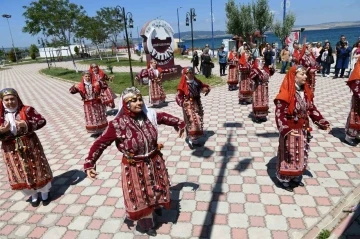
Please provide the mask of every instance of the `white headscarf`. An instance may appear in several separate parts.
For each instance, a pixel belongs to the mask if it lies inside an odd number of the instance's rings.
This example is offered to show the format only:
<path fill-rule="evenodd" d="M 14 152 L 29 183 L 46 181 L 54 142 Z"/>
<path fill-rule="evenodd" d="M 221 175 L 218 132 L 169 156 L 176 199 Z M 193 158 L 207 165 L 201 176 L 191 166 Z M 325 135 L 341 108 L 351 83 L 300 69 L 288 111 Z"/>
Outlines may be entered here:
<path fill-rule="evenodd" d="M 5 120 L 10 123 L 10 130 L 13 135 L 16 135 L 17 133 L 17 129 L 15 119 L 16 121 L 16 115 L 18 107 L 18 106 L 15 108 L 7 108 L 3 101 L 3 105 L 5 109 Z"/>
<path fill-rule="evenodd" d="M 135 87 L 129 87 L 131 88 L 126 88 L 123 92 L 120 98 L 119 105 L 119 110 L 115 117 L 116 118 L 123 114 L 123 109 L 124 105 L 123 104 L 123 100 L 133 95 L 141 94 L 140 93 L 140 91 Z M 143 103 L 142 111 L 146 114 L 147 117 L 157 130 L 158 127 L 157 120 L 157 113 L 153 109 L 149 109 L 146 105 L 147 104 Z"/>

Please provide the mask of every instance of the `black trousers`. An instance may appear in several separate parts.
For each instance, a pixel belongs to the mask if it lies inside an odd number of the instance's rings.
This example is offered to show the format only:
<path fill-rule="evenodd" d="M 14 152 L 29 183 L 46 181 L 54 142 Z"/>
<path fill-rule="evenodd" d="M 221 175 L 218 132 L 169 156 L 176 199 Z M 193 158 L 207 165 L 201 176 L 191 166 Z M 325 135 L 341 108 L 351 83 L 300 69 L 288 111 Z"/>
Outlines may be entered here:
<path fill-rule="evenodd" d="M 225 72 L 226 66 L 228 64 L 224 63 L 219 63 L 220 65 L 220 75 L 225 75 Z"/>
<path fill-rule="evenodd" d="M 343 77 L 345 72 L 345 68 L 335 68 L 335 77 L 338 77 L 339 73 L 340 72 L 340 77 Z M 341 73 L 340 71 L 341 70 Z"/>

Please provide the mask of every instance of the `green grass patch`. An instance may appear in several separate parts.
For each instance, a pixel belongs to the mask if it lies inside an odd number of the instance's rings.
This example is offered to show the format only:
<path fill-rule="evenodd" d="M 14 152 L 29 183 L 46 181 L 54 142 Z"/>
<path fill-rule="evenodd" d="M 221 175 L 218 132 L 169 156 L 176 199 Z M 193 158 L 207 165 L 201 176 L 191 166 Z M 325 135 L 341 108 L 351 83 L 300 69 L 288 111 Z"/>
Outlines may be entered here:
<path fill-rule="evenodd" d="M 328 230 L 322 230 L 318 236 L 317 235 L 317 239 L 326 239 L 330 237 L 331 236 L 331 232 Z"/>
<path fill-rule="evenodd" d="M 73 70 L 68 69 L 64 68 L 53 68 L 49 69 L 42 69 L 41 73 L 66 80 L 75 82 L 79 82 L 81 79 L 81 73 L 77 73 Z M 114 92 L 119 94 L 126 88 L 131 86 L 131 80 L 130 73 L 120 72 L 122 73 L 107 74 L 110 76 L 115 76 L 114 81 L 109 83 L 109 85 Z M 213 76 L 210 78 L 206 78 L 202 75 L 198 75 L 197 78 L 206 84 L 210 85 L 211 87 L 218 86 L 225 84 L 226 82 L 217 76 Z M 163 82 L 164 89 L 167 94 L 171 94 L 176 93 L 178 84 L 179 84 L 180 78 Z M 141 92 L 144 96 L 148 95 L 148 85 L 139 85 L 135 79 L 135 85 Z"/>
<path fill-rule="evenodd" d="M 119 63 L 116 58 L 111 58 L 107 59 L 106 57 L 103 57 L 103 60 L 97 59 L 87 59 L 83 61 L 77 61 L 78 64 L 89 65 L 93 63 L 95 63 L 100 66 L 109 66 L 107 65 L 116 66 L 130 66 L 129 61 L 127 58 L 119 57 Z M 145 60 L 142 62 L 135 60 L 131 60 L 132 66 L 139 66 L 146 67 L 146 60 Z"/>

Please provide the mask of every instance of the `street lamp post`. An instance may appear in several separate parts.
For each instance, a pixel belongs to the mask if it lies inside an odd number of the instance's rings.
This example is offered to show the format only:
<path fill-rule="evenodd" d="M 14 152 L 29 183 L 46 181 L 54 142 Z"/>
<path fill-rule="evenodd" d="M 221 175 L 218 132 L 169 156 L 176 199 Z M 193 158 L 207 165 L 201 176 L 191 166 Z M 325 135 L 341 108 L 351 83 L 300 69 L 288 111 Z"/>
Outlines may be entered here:
<path fill-rule="evenodd" d="M 212 48 L 213 58 L 214 56 L 214 37 L 213 22 L 214 24 L 213 9 L 212 0 L 211 1 L 211 20 L 212 36 Z M 230 52 L 230 49 L 229 50 Z"/>
<path fill-rule="evenodd" d="M 134 86 L 134 80 L 132 68 L 131 56 L 129 40 L 127 29 L 127 27 L 132 28 L 133 28 L 133 20 L 132 13 L 130 12 L 126 13 L 124 7 L 117 6 L 116 9 L 116 17 L 119 22 L 123 22 L 124 24 L 126 41 L 127 45 L 129 62 L 130 67 L 131 81 L 132 86 Z"/>
<path fill-rule="evenodd" d="M 186 26 L 189 26 L 189 22 L 190 20 L 191 30 L 192 46 L 192 55 L 194 55 L 194 50 L 193 33 L 193 21 L 196 21 L 196 17 L 195 10 L 196 9 L 192 8 L 190 10 L 190 14 L 188 11 L 186 14 Z M 194 61 L 193 63 L 193 68 L 194 66 Z"/>
<path fill-rule="evenodd" d="M 41 44 L 43 48 L 45 53 L 46 60 L 48 67 L 49 70 L 50 68 L 50 67 L 47 56 L 45 47 L 45 43 L 43 39 L 41 38 L 42 37 L 38 38 L 38 43 L 40 46 Z"/>
<path fill-rule="evenodd" d="M 8 19 L 11 18 L 11 15 L 7 14 L 4 14 L 1 16 L 7 19 L 7 21 L 9 29 L 12 42 L 12 45 L 15 56 L 16 62 L 18 63 L 17 55 L 16 52 L 13 39 L 10 26 L 9 21 Z"/>
<path fill-rule="evenodd" d="M 179 40 L 178 45 L 180 42 L 180 38 L 181 40 L 180 36 L 180 32 L 179 17 L 179 9 L 183 8 L 182 7 L 178 7 L 177 10 L 177 14 L 178 28 L 178 38 Z"/>

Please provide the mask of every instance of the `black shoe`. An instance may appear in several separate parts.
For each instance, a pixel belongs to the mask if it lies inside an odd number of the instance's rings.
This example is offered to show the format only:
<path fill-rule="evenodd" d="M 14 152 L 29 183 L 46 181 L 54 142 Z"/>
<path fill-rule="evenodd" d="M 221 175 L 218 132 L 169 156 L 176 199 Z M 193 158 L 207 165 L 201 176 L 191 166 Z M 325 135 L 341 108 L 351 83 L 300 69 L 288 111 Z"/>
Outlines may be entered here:
<path fill-rule="evenodd" d="M 155 229 L 152 228 L 150 229 L 145 233 L 150 236 L 155 237 L 157 236 L 157 233 Z"/>
<path fill-rule="evenodd" d="M 37 201 L 33 202 L 34 201 L 30 201 L 30 203 L 32 206 L 33 207 L 38 207 L 40 203 L 40 201 L 38 197 Z"/>
<path fill-rule="evenodd" d="M 344 142 L 346 144 L 352 146 L 357 146 L 358 142 L 356 140 L 350 139 L 349 140 L 345 139 Z"/>
<path fill-rule="evenodd" d="M 51 196 L 49 192 L 48 194 L 48 198 L 47 199 L 42 201 L 43 206 L 45 206 L 49 205 L 51 201 Z"/>
<path fill-rule="evenodd" d="M 301 180 L 300 182 L 297 182 L 296 184 L 301 187 L 304 187 L 305 186 L 303 182 L 302 184 Z"/>
<path fill-rule="evenodd" d="M 185 141 L 188 145 L 190 149 L 194 149 L 193 145 L 189 140 L 189 138 L 186 138 Z"/>

